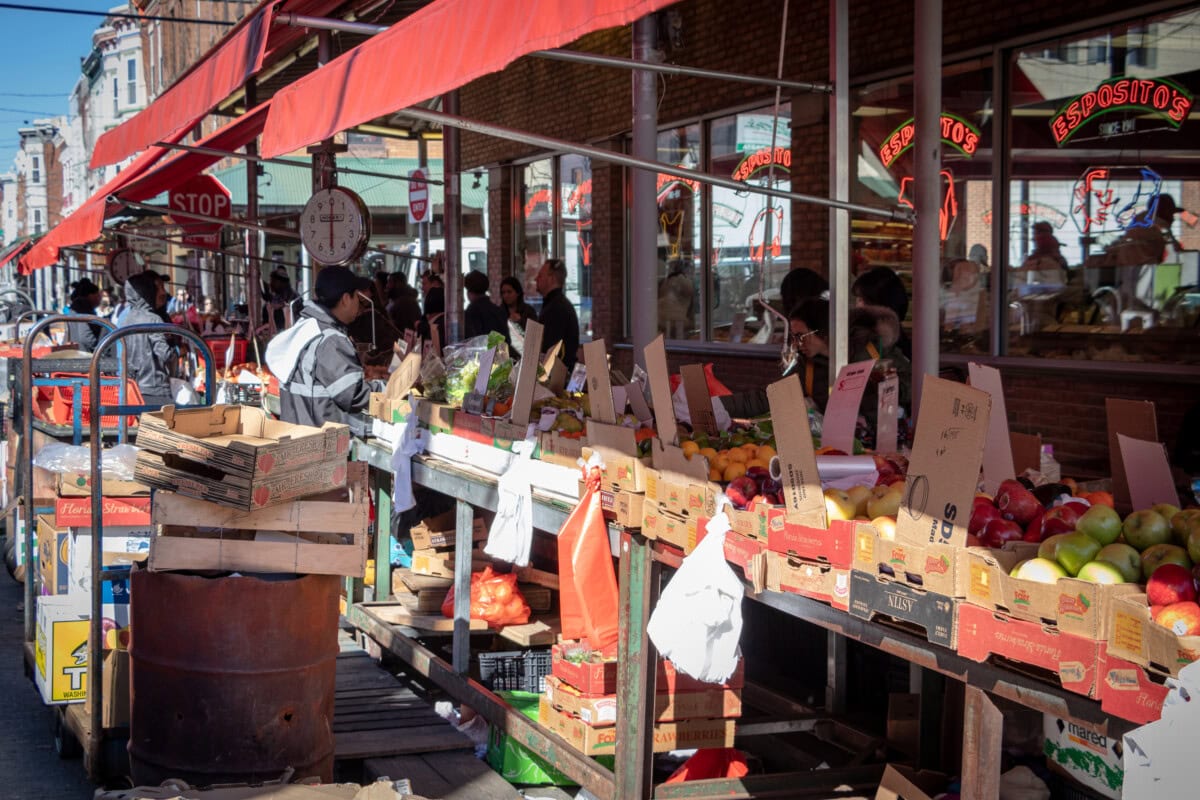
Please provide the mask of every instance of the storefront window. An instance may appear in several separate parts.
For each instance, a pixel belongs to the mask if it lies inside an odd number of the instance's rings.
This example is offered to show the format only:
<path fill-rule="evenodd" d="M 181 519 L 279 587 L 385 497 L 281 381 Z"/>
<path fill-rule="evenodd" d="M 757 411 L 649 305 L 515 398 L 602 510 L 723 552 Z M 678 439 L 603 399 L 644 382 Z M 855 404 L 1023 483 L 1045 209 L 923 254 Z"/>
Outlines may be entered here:
<path fill-rule="evenodd" d="M 658 217 L 658 328 L 671 340 L 699 340 L 703 338 L 704 302 L 701 281 L 705 268 L 702 257 L 701 220 L 702 200 L 699 183 L 660 173 L 656 182 Z M 692 169 L 702 169 L 700 124 L 682 126 L 658 133 L 658 158 L 667 163 Z"/>
<path fill-rule="evenodd" d="M 520 210 L 520 228 L 516 233 L 516 255 L 518 262 L 515 266 L 515 273 L 524 283 L 526 300 L 539 309 L 541 299 L 536 288 L 536 275 L 546 259 L 553 257 L 554 203 L 553 159 L 543 159 L 517 168 Z"/>
<path fill-rule="evenodd" d="M 592 181 L 590 159 L 584 156 L 564 155 L 559 160 L 561 211 L 561 237 L 559 249 L 567 269 L 566 295 L 576 307 L 579 318 L 581 336 L 586 340 L 592 337 L 592 246 L 593 242 L 592 219 Z"/>
<path fill-rule="evenodd" d="M 1192 95 L 1200 86 L 1200 11 L 1194 10 L 1125 24 L 1089 35 L 1039 44 L 1014 53 L 1010 64 L 1012 149 L 1010 240 L 1006 262 L 1009 281 L 1008 354 L 1113 361 L 1158 361 L 1200 363 L 1200 299 L 1197 260 L 1200 232 L 1194 210 L 1200 208 L 1200 175 L 1195 166 L 1200 153 L 1192 108 Z"/>
<path fill-rule="evenodd" d="M 942 138 L 942 204 L 940 209 L 942 309 L 941 324 L 943 352 L 985 352 L 988 345 L 988 297 L 991 239 L 993 109 L 991 99 L 992 69 L 988 59 L 948 65 L 943 69 L 941 130 Z M 857 92 L 852 110 L 852 123 L 857 144 L 852 191 L 853 202 L 887 208 L 913 204 L 913 169 L 914 107 L 911 77 L 865 87 Z M 904 328 L 911 327 L 912 227 L 907 224 L 881 221 L 877 218 L 859 217 L 852 219 L 852 273 L 855 278 L 870 270 L 892 270 L 900 280 L 908 295 L 908 304 L 895 303 L 893 310 L 908 320 Z"/>

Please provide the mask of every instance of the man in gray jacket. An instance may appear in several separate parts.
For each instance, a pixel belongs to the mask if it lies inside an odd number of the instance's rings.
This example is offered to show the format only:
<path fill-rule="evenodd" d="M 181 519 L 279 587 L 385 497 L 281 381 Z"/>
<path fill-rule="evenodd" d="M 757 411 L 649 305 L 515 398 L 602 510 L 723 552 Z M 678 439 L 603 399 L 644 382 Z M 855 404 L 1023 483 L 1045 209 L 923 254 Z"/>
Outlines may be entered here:
<path fill-rule="evenodd" d="M 168 365 L 171 359 L 172 349 L 164 333 L 127 336 L 123 341 L 126 351 L 129 374 L 136 382 L 146 405 L 158 407 L 174 403 L 171 391 Z M 152 323 L 163 324 L 163 319 L 155 310 L 166 302 L 166 292 L 155 273 L 148 271 L 130 277 L 125 283 L 126 299 L 130 307 L 118 327 L 124 328 L 137 324 Z"/>
<path fill-rule="evenodd" d="M 348 424 L 355 433 L 363 433 L 361 425 L 350 415 L 368 406 L 370 392 L 354 345 L 345 328 L 357 318 L 361 310 L 359 291 L 370 291 L 371 281 L 357 276 L 346 267 L 326 267 L 318 273 L 314 294 L 316 303 L 306 303 L 297 324 L 275 337 L 266 348 L 267 365 L 280 382 L 281 419 L 287 422 L 315 426 L 328 422 Z"/>

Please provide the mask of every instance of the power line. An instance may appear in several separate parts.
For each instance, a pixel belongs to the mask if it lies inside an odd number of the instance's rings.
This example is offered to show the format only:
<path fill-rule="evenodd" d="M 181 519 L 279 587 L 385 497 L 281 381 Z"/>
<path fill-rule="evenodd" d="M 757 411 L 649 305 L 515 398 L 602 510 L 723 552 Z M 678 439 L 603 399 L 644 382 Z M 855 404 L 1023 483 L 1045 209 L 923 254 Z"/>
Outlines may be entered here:
<path fill-rule="evenodd" d="M 25 109 L 0 107 L 0 113 L 6 113 L 25 114 L 50 117 L 55 116 L 60 116 L 64 115 L 64 112 L 59 112 Z"/>
<path fill-rule="evenodd" d="M 138 21 L 156 21 L 213 25 L 231 27 L 237 23 L 232 22 L 204 19 L 145 15 L 113 12 L 95 11 L 79 9 L 68 9 L 24 4 L 0 3 L 0 9 L 41 12 L 60 14 L 88 16 L 106 18 L 132 19 Z"/>
<path fill-rule="evenodd" d="M 0 97 L 38 98 L 60 98 L 64 95 L 60 93 L 22 93 L 0 92 Z"/>

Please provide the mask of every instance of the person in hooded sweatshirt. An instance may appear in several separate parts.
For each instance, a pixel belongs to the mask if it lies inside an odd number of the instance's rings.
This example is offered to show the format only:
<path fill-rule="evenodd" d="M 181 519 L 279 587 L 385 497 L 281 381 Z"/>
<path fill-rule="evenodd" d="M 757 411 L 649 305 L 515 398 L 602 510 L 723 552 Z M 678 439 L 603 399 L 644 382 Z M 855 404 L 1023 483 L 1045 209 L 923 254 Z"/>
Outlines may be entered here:
<path fill-rule="evenodd" d="M 359 292 L 371 292 L 373 282 L 357 276 L 346 267 L 325 267 L 318 273 L 314 291 L 316 303 L 306 303 L 297 324 L 275 337 L 267 347 L 266 362 L 271 371 L 280 381 L 281 419 L 286 422 L 318 427 L 327 422 L 348 424 L 356 435 L 363 433 L 361 422 L 351 415 L 367 407 L 370 391 L 353 342 L 346 333 L 347 326 L 357 318 L 361 310 Z"/>
<path fill-rule="evenodd" d="M 101 288 L 88 279 L 84 278 L 71 285 L 70 312 L 77 315 L 96 315 L 101 296 Z M 94 351 L 100 339 L 106 332 L 105 327 L 93 323 L 68 321 L 67 328 L 68 340 L 76 345 L 78 350 L 90 353 Z"/>
<path fill-rule="evenodd" d="M 123 341 L 126 351 L 129 374 L 136 382 L 146 405 L 158 407 L 175 403 L 171 392 L 169 366 L 172 356 L 172 349 L 166 335 L 161 332 L 126 337 Z M 125 283 L 125 292 L 129 308 L 119 324 L 121 328 L 150 323 L 163 324 L 163 319 L 156 310 L 166 304 L 166 292 L 157 274 L 148 271 L 131 276 Z"/>

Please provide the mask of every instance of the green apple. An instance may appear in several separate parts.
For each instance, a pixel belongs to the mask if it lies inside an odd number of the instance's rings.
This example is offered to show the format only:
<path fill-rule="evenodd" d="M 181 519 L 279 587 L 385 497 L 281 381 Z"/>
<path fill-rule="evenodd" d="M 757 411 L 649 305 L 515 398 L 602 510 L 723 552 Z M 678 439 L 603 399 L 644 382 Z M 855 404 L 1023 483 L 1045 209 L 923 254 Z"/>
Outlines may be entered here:
<path fill-rule="evenodd" d="M 1069 534 L 1065 534 L 1063 539 L 1057 542 L 1055 549 L 1055 560 L 1072 576 L 1077 575 L 1084 565 L 1093 560 L 1101 548 L 1100 543 L 1085 534 L 1078 532 L 1074 532 Z"/>
<path fill-rule="evenodd" d="M 1127 582 L 1122 572 L 1116 566 L 1099 560 L 1086 563 L 1076 576 L 1080 579 L 1099 584 L 1117 584 Z"/>
<path fill-rule="evenodd" d="M 1200 519 L 1200 509 L 1190 508 L 1181 511 L 1171 518 L 1170 523 L 1175 540 L 1175 543 L 1186 547 L 1187 539 L 1191 529 L 1192 520 L 1196 519 Z"/>
<path fill-rule="evenodd" d="M 1194 563 L 1200 564 L 1200 522 L 1192 523 L 1186 542 L 1187 553 Z"/>
<path fill-rule="evenodd" d="M 1158 513 L 1162 516 L 1169 522 L 1180 511 L 1179 507 L 1168 503 L 1159 503 L 1152 506 L 1152 510 Z"/>
<path fill-rule="evenodd" d="M 1095 557 L 1095 561 L 1107 563 L 1119 570 L 1126 582 L 1136 582 L 1142 577 L 1141 557 L 1136 549 L 1127 544 L 1121 543 L 1115 543 L 1104 546 Z"/>
<path fill-rule="evenodd" d="M 1087 535 L 1104 546 L 1114 543 L 1122 533 L 1122 520 L 1118 514 L 1113 508 L 1102 505 L 1093 505 L 1076 521 L 1076 530 Z"/>
<path fill-rule="evenodd" d="M 1038 549 L 1038 557 L 1050 560 L 1056 560 L 1057 544 L 1069 534 L 1062 533 L 1053 535 L 1048 537 L 1041 542 Z"/>
<path fill-rule="evenodd" d="M 1058 579 L 1067 577 L 1067 573 L 1060 564 L 1052 560 L 1039 557 L 1024 562 L 1020 570 L 1014 577 L 1023 580 L 1028 580 L 1041 583 L 1054 584 Z"/>
<path fill-rule="evenodd" d="M 1141 510 L 1132 513 L 1125 519 L 1122 528 L 1125 541 L 1140 551 L 1144 551 L 1155 545 L 1171 542 L 1171 528 L 1167 520 L 1158 512 L 1151 510 Z"/>
<path fill-rule="evenodd" d="M 824 492 L 826 508 L 829 520 L 853 520 L 857 514 L 857 503 L 845 490 L 829 489 Z"/>
<path fill-rule="evenodd" d="M 1016 563 L 1009 573 L 1010 577 L 1018 577 L 1018 575 L 1023 566 L 1031 559 L 1022 559 Z"/>
<path fill-rule="evenodd" d="M 1189 571 L 1192 567 L 1192 563 L 1185 549 L 1176 545 L 1163 543 L 1155 545 L 1145 550 L 1141 553 L 1143 576 L 1147 581 L 1158 567 L 1168 563 L 1180 565 Z"/>

